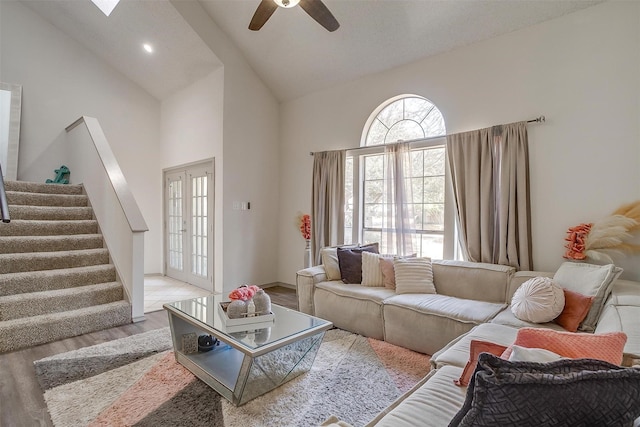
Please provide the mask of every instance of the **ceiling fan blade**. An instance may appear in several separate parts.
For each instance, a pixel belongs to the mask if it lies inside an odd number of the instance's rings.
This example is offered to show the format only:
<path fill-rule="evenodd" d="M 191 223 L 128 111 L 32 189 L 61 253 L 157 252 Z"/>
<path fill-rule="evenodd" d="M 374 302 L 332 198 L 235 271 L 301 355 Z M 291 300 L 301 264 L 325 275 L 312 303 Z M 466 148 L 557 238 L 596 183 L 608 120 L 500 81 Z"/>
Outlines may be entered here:
<path fill-rule="evenodd" d="M 250 23 L 248 28 L 253 31 L 259 31 L 279 6 L 272 0 L 262 0 L 255 12 Z"/>
<path fill-rule="evenodd" d="M 338 29 L 340 25 L 336 19 L 326 6 L 321 0 L 301 0 L 299 4 L 310 16 L 329 31 L 332 32 Z"/>

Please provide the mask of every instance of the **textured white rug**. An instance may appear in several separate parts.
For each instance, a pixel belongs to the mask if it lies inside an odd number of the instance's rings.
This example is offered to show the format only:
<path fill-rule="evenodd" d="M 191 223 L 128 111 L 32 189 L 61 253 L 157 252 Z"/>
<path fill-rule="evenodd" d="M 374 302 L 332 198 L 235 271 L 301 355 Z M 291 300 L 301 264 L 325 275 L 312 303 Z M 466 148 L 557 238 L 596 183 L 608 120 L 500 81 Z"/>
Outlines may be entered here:
<path fill-rule="evenodd" d="M 45 398 L 54 425 L 59 427 L 88 425 L 149 426 L 315 426 L 333 414 L 356 426 L 365 424 L 423 377 L 429 371 L 429 357 L 379 341 L 335 329 L 327 332 L 311 371 L 240 407 L 233 406 L 176 362 L 171 351 L 165 351 L 168 333 L 167 328 L 51 357 L 35 362 L 39 380 L 45 390 Z M 144 355 L 143 349 L 150 350 L 149 343 L 156 343 L 155 348 Z"/>

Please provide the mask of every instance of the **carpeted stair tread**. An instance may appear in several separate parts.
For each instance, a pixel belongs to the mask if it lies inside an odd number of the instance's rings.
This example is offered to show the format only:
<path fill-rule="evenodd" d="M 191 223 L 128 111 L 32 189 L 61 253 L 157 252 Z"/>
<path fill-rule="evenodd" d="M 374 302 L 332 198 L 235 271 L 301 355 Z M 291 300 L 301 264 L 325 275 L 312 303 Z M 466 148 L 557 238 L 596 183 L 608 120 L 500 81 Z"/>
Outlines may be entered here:
<path fill-rule="evenodd" d="M 123 299 L 123 290 L 121 282 L 110 282 L 84 286 L 75 288 L 37 292 L 0 297 L 0 321 L 10 320 L 27 317 L 72 310 L 119 301 Z"/>
<path fill-rule="evenodd" d="M 97 221 L 93 220 L 78 220 L 56 221 L 32 220 L 12 220 L 9 224 L 3 224 L 0 228 L 0 236 L 10 236 L 63 235 L 86 234 L 94 234 L 98 232 L 98 228 Z"/>
<path fill-rule="evenodd" d="M 96 331 L 126 324 L 131 323 L 131 305 L 125 300 L 111 303 L 88 307 L 75 310 L 11 320 L 0 322 L 0 352 L 7 352 Z"/>
<path fill-rule="evenodd" d="M 0 254 L 33 252 L 46 252 L 101 248 L 104 246 L 102 234 L 80 234 L 78 235 L 40 236 L 0 236 Z"/>
<path fill-rule="evenodd" d="M 88 203 L 88 199 L 86 195 L 51 194 L 37 193 L 6 191 L 7 199 L 9 204 L 14 205 L 45 206 L 54 206 L 69 207 L 73 206 L 80 207 L 86 207 Z"/>
<path fill-rule="evenodd" d="M 11 204 L 9 208 L 10 215 L 12 220 L 89 220 L 93 219 L 93 210 L 89 207 L 69 207 L 47 206 L 38 206 L 16 205 Z"/>
<path fill-rule="evenodd" d="M 12 295 L 17 294 L 59 289 L 75 288 L 76 287 L 107 282 L 111 282 L 116 280 L 116 275 L 115 266 L 111 264 L 101 264 L 92 266 L 28 272 L 13 273 L 0 275 L 0 296 Z"/>
<path fill-rule="evenodd" d="M 24 272 L 28 271 L 49 270 L 63 268 L 81 267 L 90 265 L 105 264 L 109 264 L 109 254 L 107 248 L 100 248 L 98 249 L 92 249 L 68 251 L 0 254 L 0 274 Z"/>
<path fill-rule="evenodd" d="M 78 195 L 83 193 L 83 185 L 65 184 L 54 184 L 40 183 L 21 181 L 5 181 L 5 188 L 7 191 L 28 192 L 34 193 L 57 194 L 65 194 Z"/>

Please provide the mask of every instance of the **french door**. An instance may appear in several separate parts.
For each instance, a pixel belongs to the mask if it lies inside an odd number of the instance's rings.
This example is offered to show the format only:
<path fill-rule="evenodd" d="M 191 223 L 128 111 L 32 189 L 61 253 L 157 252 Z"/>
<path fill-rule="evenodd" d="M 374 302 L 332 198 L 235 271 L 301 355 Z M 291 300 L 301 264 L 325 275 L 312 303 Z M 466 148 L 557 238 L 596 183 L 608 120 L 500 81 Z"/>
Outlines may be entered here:
<path fill-rule="evenodd" d="M 165 232 L 165 275 L 189 283 L 213 292 L 213 165 L 211 161 L 206 164 L 199 164 L 182 168 L 173 169 L 164 173 L 165 211 L 164 216 Z"/>

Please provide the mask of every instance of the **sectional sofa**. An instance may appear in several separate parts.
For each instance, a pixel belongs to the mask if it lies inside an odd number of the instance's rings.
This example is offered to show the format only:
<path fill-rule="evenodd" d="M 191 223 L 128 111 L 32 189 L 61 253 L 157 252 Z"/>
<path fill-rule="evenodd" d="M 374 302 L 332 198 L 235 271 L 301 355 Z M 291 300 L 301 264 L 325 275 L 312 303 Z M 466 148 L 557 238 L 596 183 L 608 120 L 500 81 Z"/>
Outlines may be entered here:
<path fill-rule="evenodd" d="M 432 261 L 432 271 L 436 294 L 405 293 L 399 295 L 393 289 L 344 283 L 333 274 L 332 280 L 327 279 L 328 271 L 336 268 L 320 265 L 297 272 L 297 294 L 300 311 L 332 321 L 336 327 L 431 355 L 432 370 L 421 382 L 378 416 L 370 425 L 399 427 L 406 426 L 447 426 L 465 402 L 467 387 L 455 385 L 469 359 L 471 340 L 482 340 L 508 346 L 514 342 L 519 329 L 525 327 L 542 328 L 565 331 L 560 325 L 553 322 L 541 323 L 524 322 L 515 316 L 509 306 L 515 291 L 526 281 L 535 277 L 554 277 L 554 272 L 519 271 L 507 266 L 457 261 Z M 602 298 L 596 319 L 594 333 L 622 331 L 627 334 L 623 365 L 640 364 L 640 282 L 617 279 L 619 273 L 610 275 L 611 284 L 597 297 Z"/>

